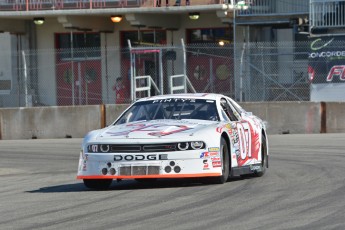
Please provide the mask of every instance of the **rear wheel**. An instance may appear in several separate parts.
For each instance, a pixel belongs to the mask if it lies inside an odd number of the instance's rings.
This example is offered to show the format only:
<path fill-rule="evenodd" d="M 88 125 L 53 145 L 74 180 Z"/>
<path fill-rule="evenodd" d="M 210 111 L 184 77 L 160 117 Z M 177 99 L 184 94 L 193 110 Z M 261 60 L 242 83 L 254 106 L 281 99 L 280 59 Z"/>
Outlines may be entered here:
<path fill-rule="evenodd" d="M 266 138 L 267 137 L 263 136 L 262 137 L 261 153 L 262 161 L 260 167 L 261 170 L 254 174 L 258 177 L 260 177 L 264 175 L 266 171 L 266 168 L 268 168 L 268 160 L 267 147 Z"/>
<path fill-rule="evenodd" d="M 222 171 L 222 175 L 218 177 L 214 178 L 211 179 L 213 180 L 212 182 L 217 184 L 221 184 L 225 183 L 228 179 L 230 171 L 229 156 L 229 149 L 226 141 L 222 136 L 220 144 L 220 154 Z"/>
<path fill-rule="evenodd" d="M 84 184 L 87 188 L 100 190 L 107 189 L 109 188 L 112 182 L 112 179 L 83 179 Z"/>

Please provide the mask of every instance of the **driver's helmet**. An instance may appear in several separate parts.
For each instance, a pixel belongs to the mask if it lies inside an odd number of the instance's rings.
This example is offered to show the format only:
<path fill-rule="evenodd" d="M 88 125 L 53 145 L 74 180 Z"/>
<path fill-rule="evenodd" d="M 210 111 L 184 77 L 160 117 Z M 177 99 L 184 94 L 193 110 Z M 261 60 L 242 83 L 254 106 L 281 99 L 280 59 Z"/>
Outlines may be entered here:
<path fill-rule="evenodd" d="M 224 108 L 222 109 L 226 111 L 227 109 L 227 103 L 225 99 L 223 97 L 220 101 L 221 107 Z"/>

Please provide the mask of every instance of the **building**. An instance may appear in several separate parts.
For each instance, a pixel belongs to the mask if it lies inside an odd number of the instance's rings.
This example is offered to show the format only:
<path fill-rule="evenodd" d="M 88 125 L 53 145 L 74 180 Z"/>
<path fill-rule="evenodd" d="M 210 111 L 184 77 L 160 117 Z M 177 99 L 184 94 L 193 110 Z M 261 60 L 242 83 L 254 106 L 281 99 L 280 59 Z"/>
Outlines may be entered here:
<path fill-rule="evenodd" d="M 130 80 L 134 65 L 136 75 L 150 75 L 156 83 L 161 79 L 165 82 L 170 75 L 186 74 L 198 92 L 222 92 L 242 101 L 271 100 L 269 96 L 249 96 L 253 86 L 257 84 L 267 88 L 263 80 L 259 83 L 242 79 L 244 75 L 250 75 L 263 69 L 247 64 L 257 62 L 257 58 L 268 58 L 248 56 L 248 44 L 264 42 L 275 43 L 285 42 L 290 43 L 307 39 L 307 35 L 300 32 L 309 31 L 310 4 L 314 0 L 257 0 L 237 1 L 197 0 L 183 1 L 177 5 L 175 1 L 130 0 L 0 0 L 0 7 L 0 51 L 0 107 L 60 105 L 77 105 L 107 103 L 115 103 L 116 99 L 125 98 L 117 103 L 130 102 Z M 294 72 L 286 78 L 284 73 L 294 70 L 307 72 L 307 60 L 294 62 L 291 56 L 279 55 L 277 64 L 272 64 L 267 69 L 275 68 L 274 77 L 268 76 L 280 90 L 286 91 L 296 81 Z M 273 51 L 278 53 L 294 52 L 293 47 L 278 47 Z M 147 47 L 148 52 L 128 52 L 129 47 Z M 180 50 L 184 43 L 187 47 L 187 65 L 183 63 L 184 53 Z M 298 95 L 292 99 L 284 98 L 288 100 L 306 100 Z M 168 92 L 170 86 L 164 86 L 164 93 Z"/>

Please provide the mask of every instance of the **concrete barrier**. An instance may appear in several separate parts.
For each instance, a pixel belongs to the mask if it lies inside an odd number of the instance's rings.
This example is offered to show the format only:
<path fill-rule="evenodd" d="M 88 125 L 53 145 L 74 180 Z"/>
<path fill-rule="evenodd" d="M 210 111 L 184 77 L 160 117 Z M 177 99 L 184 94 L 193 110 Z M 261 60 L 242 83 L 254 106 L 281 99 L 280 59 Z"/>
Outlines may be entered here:
<path fill-rule="evenodd" d="M 262 119 L 267 122 L 267 129 L 269 134 L 293 134 L 316 133 L 321 133 L 321 112 L 322 110 L 321 103 L 307 102 L 261 102 L 259 103 L 241 103 L 241 106 L 247 111 L 253 112 L 253 114 L 258 116 Z"/>
<path fill-rule="evenodd" d="M 90 105 L 88 106 L 70 106 L 48 107 L 18 108 L 4 109 L 0 109 L 0 123 L 1 139 L 27 139 L 38 138 L 43 139 L 73 137 L 82 137 L 91 130 L 101 128 L 101 109 L 100 105 Z"/>
<path fill-rule="evenodd" d="M 129 105 L 116 105 L 110 104 L 108 105 L 70 106 L 48 107 L 18 108 L 0 109 L 0 139 L 24 139 L 41 138 L 39 139 L 72 137 L 79 138 L 84 137 L 86 133 L 92 130 L 101 128 L 111 124 Z M 293 102 L 263 102 L 251 103 L 247 102 L 240 105 L 245 109 L 260 117 L 267 122 L 268 134 L 303 134 L 329 132 L 345 132 L 345 103 L 337 103 Z"/>
<path fill-rule="evenodd" d="M 343 102 L 328 102 L 330 103 L 326 103 L 326 120 L 327 128 L 326 128 L 328 133 L 341 133 L 345 132 L 345 103 Z"/>
<path fill-rule="evenodd" d="M 106 121 L 106 125 L 110 125 L 112 123 L 116 120 L 118 116 L 120 116 L 123 111 L 127 108 L 128 108 L 129 104 L 124 104 L 116 105 L 112 104 L 109 104 L 105 105 L 105 107 L 106 115 L 105 113 Z"/>

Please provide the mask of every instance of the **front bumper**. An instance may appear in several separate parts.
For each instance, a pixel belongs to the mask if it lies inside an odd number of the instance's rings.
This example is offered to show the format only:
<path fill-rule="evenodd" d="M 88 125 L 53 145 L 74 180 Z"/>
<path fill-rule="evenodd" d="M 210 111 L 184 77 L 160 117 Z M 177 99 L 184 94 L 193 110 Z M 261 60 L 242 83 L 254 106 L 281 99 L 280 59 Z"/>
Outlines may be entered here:
<path fill-rule="evenodd" d="M 219 152 L 210 152 L 198 150 L 184 152 L 154 153 L 133 154 L 123 153 L 110 153 L 112 154 L 90 153 L 80 154 L 77 179 L 128 179 L 151 178 L 181 178 L 204 177 L 213 177 L 221 175 L 221 164 Z"/>

